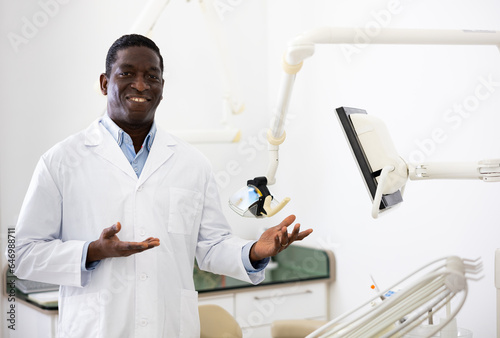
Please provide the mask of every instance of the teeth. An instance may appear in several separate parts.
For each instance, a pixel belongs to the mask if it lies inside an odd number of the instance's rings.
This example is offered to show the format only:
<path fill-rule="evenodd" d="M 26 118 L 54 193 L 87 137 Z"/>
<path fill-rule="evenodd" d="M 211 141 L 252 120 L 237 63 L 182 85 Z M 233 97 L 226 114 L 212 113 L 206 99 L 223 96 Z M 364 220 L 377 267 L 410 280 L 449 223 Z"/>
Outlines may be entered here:
<path fill-rule="evenodd" d="M 144 102 L 148 101 L 144 98 L 132 97 L 129 99 L 135 102 Z"/>

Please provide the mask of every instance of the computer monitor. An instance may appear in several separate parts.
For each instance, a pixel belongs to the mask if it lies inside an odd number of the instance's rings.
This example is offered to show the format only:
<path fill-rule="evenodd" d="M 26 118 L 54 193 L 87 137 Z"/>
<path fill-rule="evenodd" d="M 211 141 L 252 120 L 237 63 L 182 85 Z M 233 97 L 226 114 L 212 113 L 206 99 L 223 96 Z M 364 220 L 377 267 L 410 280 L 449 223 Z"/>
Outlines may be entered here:
<path fill-rule="evenodd" d="M 372 201 L 375 197 L 377 186 L 377 177 L 380 175 L 382 168 L 373 168 L 376 170 L 373 170 L 369 162 L 354 126 L 350 116 L 353 114 L 368 114 L 365 110 L 347 107 L 341 107 L 336 109 L 337 115 L 341 124 L 342 128 L 350 146 L 352 152 L 367 188 Z M 403 201 L 401 192 L 398 189 L 396 192 L 389 194 L 384 194 L 382 197 L 379 210 L 383 211 L 396 205 Z"/>

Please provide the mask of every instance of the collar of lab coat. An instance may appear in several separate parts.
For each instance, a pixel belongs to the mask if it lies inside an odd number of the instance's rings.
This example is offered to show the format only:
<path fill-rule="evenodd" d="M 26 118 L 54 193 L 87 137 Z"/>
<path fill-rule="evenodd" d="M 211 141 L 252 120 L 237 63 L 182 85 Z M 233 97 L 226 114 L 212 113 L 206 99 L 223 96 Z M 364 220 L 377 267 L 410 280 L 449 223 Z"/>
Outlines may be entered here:
<path fill-rule="evenodd" d="M 116 166 L 137 182 L 138 185 L 142 185 L 150 176 L 174 154 L 173 147 L 178 143 L 171 135 L 159 128 L 158 129 L 152 146 L 143 170 L 141 174 L 138 178 L 131 165 L 126 158 L 122 151 L 113 137 L 100 122 L 101 118 L 99 118 L 90 125 L 85 132 L 85 146 L 93 149 L 95 153 Z"/>

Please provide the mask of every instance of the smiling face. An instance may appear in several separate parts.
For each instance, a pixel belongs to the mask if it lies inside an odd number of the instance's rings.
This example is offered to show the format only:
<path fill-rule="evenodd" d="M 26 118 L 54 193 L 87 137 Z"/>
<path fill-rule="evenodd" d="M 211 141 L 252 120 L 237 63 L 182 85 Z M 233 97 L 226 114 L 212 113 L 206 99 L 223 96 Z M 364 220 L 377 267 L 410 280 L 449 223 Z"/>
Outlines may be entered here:
<path fill-rule="evenodd" d="M 119 50 L 117 53 L 117 57 L 111 69 L 109 76 L 105 74 L 101 74 L 100 81 L 102 93 L 108 96 L 107 111 L 111 119 L 121 128 L 132 129 L 149 125 L 153 122 L 156 109 L 162 99 L 162 95 L 164 82 L 160 65 L 160 60 L 158 56 L 154 51 L 147 47 L 139 47 L 135 46 Z"/>

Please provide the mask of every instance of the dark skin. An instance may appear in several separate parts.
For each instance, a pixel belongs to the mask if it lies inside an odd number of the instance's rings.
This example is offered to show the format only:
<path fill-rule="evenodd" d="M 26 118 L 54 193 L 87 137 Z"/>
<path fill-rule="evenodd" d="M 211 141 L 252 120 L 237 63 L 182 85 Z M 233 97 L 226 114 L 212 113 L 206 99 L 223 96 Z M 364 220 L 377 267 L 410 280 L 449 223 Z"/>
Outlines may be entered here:
<path fill-rule="evenodd" d="M 252 247 L 250 251 L 250 259 L 252 263 L 254 263 L 260 260 L 277 255 L 280 252 L 284 250 L 291 244 L 296 241 L 300 241 L 312 233 L 312 228 L 301 232 L 299 223 L 295 224 L 291 233 L 288 233 L 288 227 L 294 222 L 296 218 L 294 215 L 290 215 L 283 220 L 280 224 L 266 230 Z"/>
<path fill-rule="evenodd" d="M 110 118 L 131 137 L 137 154 L 150 130 L 154 120 L 156 110 L 162 98 L 164 84 L 159 58 L 154 51 L 146 47 L 132 47 L 118 51 L 116 60 L 108 76 L 103 73 L 100 77 L 101 92 L 108 96 L 107 111 Z"/>
<path fill-rule="evenodd" d="M 164 82 L 160 65 L 160 60 L 154 51 L 146 47 L 130 47 L 125 49 L 118 51 L 116 60 L 109 75 L 101 74 L 100 79 L 101 92 L 108 96 L 107 111 L 110 118 L 132 138 L 135 150 L 139 151 L 153 123 L 156 110 L 162 98 Z M 120 241 L 117 234 L 121 229 L 121 224 L 118 222 L 112 226 L 104 229 L 98 239 L 90 243 L 87 255 L 87 264 L 96 261 L 113 257 L 125 257 L 148 250 L 160 245 L 160 239 L 151 237 L 141 242 L 130 242 Z M 279 224 L 266 230 L 252 247 L 250 251 L 250 259 L 252 263 L 274 256 L 288 247 L 292 243 L 303 239 L 312 233 L 311 229 L 300 232 L 300 224 L 296 223 L 290 234 L 287 229 L 295 220 L 295 215 L 290 215 Z"/>

